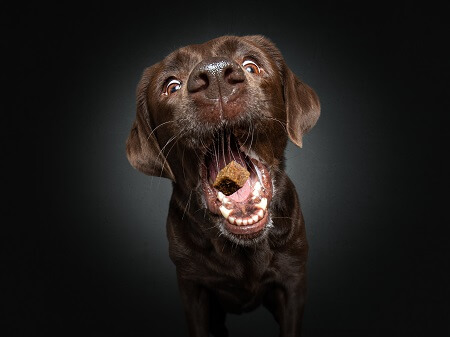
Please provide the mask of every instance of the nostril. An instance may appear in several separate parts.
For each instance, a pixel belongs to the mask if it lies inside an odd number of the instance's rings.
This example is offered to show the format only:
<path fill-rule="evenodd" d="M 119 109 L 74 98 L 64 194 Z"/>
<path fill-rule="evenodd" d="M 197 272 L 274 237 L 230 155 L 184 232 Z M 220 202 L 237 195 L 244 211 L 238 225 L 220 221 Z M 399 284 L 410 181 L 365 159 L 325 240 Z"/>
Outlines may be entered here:
<path fill-rule="evenodd" d="M 192 93 L 201 91 L 207 89 L 209 85 L 209 79 L 206 73 L 199 73 L 195 76 L 190 78 L 188 82 L 188 91 Z"/>
<path fill-rule="evenodd" d="M 229 67 L 225 69 L 224 73 L 224 77 L 226 80 L 233 71 L 232 67 Z"/>
<path fill-rule="evenodd" d="M 206 89 L 209 85 L 209 79 L 207 74 L 206 73 L 202 73 L 200 74 L 199 75 L 199 82 L 202 82 L 203 84 L 201 90 Z"/>
<path fill-rule="evenodd" d="M 234 85 L 245 81 L 245 76 L 243 72 L 238 70 L 236 71 L 232 68 L 234 67 L 230 67 L 226 69 L 224 73 L 224 79 L 230 84 Z"/>

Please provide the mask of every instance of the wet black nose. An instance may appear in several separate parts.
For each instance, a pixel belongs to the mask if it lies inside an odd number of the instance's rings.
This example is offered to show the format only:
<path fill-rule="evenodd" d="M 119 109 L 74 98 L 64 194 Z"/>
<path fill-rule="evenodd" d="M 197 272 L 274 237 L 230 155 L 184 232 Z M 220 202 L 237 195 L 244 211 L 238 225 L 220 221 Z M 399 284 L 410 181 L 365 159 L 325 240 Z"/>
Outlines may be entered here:
<path fill-rule="evenodd" d="M 187 85 L 187 90 L 192 94 L 201 92 L 209 99 L 216 99 L 220 97 L 225 98 L 233 94 L 246 79 L 243 69 L 238 64 L 232 60 L 224 57 L 212 57 L 197 64 L 190 74 Z"/>

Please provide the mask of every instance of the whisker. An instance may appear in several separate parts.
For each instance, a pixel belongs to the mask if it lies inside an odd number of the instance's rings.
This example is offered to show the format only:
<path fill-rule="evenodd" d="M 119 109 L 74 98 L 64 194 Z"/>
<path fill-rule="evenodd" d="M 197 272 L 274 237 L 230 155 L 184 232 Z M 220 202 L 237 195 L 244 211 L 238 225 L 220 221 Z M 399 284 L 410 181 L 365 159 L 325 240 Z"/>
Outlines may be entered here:
<path fill-rule="evenodd" d="M 270 217 L 273 219 L 284 219 L 295 220 L 293 221 L 299 220 L 298 218 L 288 217 Z"/>
<path fill-rule="evenodd" d="M 287 132 L 287 123 L 276 118 L 266 116 L 262 117 L 269 120 L 273 120 L 280 124 L 284 131 Z"/>
<path fill-rule="evenodd" d="M 164 157 L 164 161 L 162 165 L 161 171 L 159 177 L 162 177 L 163 170 L 167 161 L 166 157 L 163 154 L 163 152 L 166 147 L 171 142 L 178 137 L 176 136 L 178 135 L 174 135 L 168 140 L 164 146 L 159 152 L 157 156 L 156 161 L 158 161 L 160 156 L 162 156 L 163 159 Z"/>
<path fill-rule="evenodd" d="M 214 225 L 210 227 L 207 227 L 204 229 L 208 231 L 216 228 L 216 225 Z"/>
<path fill-rule="evenodd" d="M 200 136 L 199 140 L 203 147 L 206 151 L 205 154 L 209 153 L 212 154 L 214 153 L 203 143 L 203 138 L 201 137 Z"/>
<path fill-rule="evenodd" d="M 163 155 L 164 161 L 161 169 L 160 176 L 161 178 L 165 166 L 167 162 L 167 158 L 173 148 L 184 134 L 182 131 L 176 135 L 172 136 L 166 143 L 162 149 L 160 151 L 157 157 L 158 160 L 161 154 L 162 155 Z M 164 157 L 163 153 L 164 149 L 168 146 L 168 144 L 174 140 L 175 140 L 176 138 L 176 140 L 172 145 L 165 156 Z"/>
<path fill-rule="evenodd" d="M 219 171 L 218 153 L 218 146 L 216 149 L 216 137 L 213 137 L 213 144 L 214 154 L 214 158 L 216 162 L 217 172 Z"/>
<path fill-rule="evenodd" d="M 222 129 L 221 139 L 222 151 L 223 156 L 224 166 L 226 166 L 226 162 L 225 151 L 225 139 L 224 132 L 226 132 Z"/>
<path fill-rule="evenodd" d="M 250 152 L 253 144 L 254 132 L 255 129 L 253 123 L 250 123 L 251 131 L 251 140 L 249 148 L 249 152 Z"/>
<path fill-rule="evenodd" d="M 255 128 L 253 123 L 250 124 L 251 128 L 251 135 L 252 133 L 250 145 L 248 150 L 249 154 L 251 152 L 254 139 L 254 134 Z M 256 170 L 255 168 L 253 164 L 253 162 L 251 166 L 250 164 L 250 169 L 256 176 L 257 174 Z M 256 135 L 258 136 L 258 132 Z"/>
<path fill-rule="evenodd" d="M 184 156 L 186 147 L 183 147 L 183 150 L 181 158 L 181 163 L 183 175 L 185 181 L 187 180 L 186 177 L 184 167 Z"/>
<path fill-rule="evenodd" d="M 202 207 L 193 212 L 193 214 L 195 214 L 200 211 L 201 211 L 205 209 Z"/>
<path fill-rule="evenodd" d="M 245 145 L 249 137 L 250 133 L 248 131 L 246 139 L 243 141 L 244 146 Z"/>
<path fill-rule="evenodd" d="M 184 211 L 181 219 L 183 220 L 184 218 L 184 216 L 188 207 L 188 205 L 190 209 L 190 204 L 192 193 L 192 189 L 189 194 L 188 200 L 186 204 L 186 208 L 185 206 Z"/>
<path fill-rule="evenodd" d="M 200 165 L 206 165 L 204 163 L 199 156 L 196 150 L 197 149 L 193 149 L 194 153 L 196 156 L 199 162 L 200 163 L 202 164 Z"/>
<path fill-rule="evenodd" d="M 152 135 L 153 135 L 156 130 L 166 124 L 170 123 L 175 122 L 175 120 L 172 120 L 162 123 L 155 128 L 151 131 L 147 138 L 148 141 L 149 139 Z M 151 130 L 151 127 L 148 121 L 147 122 L 147 123 Z"/>

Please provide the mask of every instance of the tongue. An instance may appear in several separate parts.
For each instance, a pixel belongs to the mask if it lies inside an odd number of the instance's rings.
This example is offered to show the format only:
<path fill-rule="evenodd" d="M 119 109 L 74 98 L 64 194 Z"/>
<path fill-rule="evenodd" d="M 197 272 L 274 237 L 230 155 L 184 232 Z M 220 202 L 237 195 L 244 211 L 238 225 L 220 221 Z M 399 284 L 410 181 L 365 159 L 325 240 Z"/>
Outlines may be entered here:
<path fill-rule="evenodd" d="M 246 200 L 250 193 L 251 193 L 250 178 L 245 182 L 245 183 L 242 188 L 241 188 L 232 194 L 227 197 L 231 199 L 234 201 L 239 202 Z"/>

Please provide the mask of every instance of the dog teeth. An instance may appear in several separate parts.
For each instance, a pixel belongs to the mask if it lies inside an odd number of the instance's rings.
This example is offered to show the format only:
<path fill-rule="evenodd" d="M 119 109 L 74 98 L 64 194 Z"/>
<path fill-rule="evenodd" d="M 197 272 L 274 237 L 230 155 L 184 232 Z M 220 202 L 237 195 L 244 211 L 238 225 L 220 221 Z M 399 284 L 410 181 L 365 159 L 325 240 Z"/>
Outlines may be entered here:
<path fill-rule="evenodd" d="M 233 211 L 228 209 L 223 205 L 222 204 L 219 208 L 220 212 L 222 213 L 223 217 L 227 219 L 231 213 Z"/>
<path fill-rule="evenodd" d="M 222 202 L 224 197 L 226 196 L 221 192 L 219 191 L 217 194 L 217 198 Z"/>
<path fill-rule="evenodd" d="M 250 215 L 250 217 L 244 218 L 237 217 L 228 215 L 230 214 L 232 210 L 229 210 L 222 206 L 221 205 L 220 210 L 222 214 L 227 220 L 229 223 L 235 225 L 240 226 L 244 226 L 251 225 L 257 222 L 263 218 L 265 212 L 261 209 L 260 209 L 254 214 Z"/>
<path fill-rule="evenodd" d="M 259 218 L 263 218 L 264 214 L 264 210 L 263 209 L 259 209 L 257 213 L 256 213 Z"/>
<path fill-rule="evenodd" d="M 263 210 L 266 210 L 267 206 L 267 198 L 262 198 L 260 202 L 260 203 L 254 205 L 257 207 Z"/>
<path fill-rule="evenodd" d="M 254 192 L 257 192 L 255 191 L 259 192 L 261 189 L 261 185 L 259 181 L 257 181 L 254 186 Z"/>
<path fill-rule="evenodd" d="M 253 195 L 252 199 L 254 200 L 258 197 L 260 196 L 261 186 L 262 185 L 258 182 L 256 182 L 253 189 L 252 194 Z"/>
<path fill-rule="evenodd" d="M 261 172 L 258 167 L 254 164 L 253 165 L 254 167 L 258 177 L 259 181 L 262 182 L 262 176 Z"/>
<path fill-rule="evenodd" d="M 257 209 L 255 213 L 248 216 L 249 217 L 243 218 L 234 216 L 230 216 L 234 209 L 229 209 L 225 206 L 231 203 L 231 200 L 225 196 L 222 192 L 218 191 L 217 196 L 218 200 L 220 200 L 222 204 L 219 208 L 222 215 L 230 224 L 240 226 L 246 226 L 251 225 L 257 222 L 263 218 L 268 204 L 267 198 L 261 198 L 260 202 L 254 205 Z M 252 190 L 253 197 L 252 199 L 260 198 L 259 192 L 261 191 L 262 187 L 261 182 L 256 182 L 253 187 L 253 192 Z"/>
<path fill-rule="evenodd" d="M 256 182 L 252 191 L 252 200 L 254 201 L 259 198 L 260 198 L 261 186 L 260 182 Z"/>
<path fill-rule="evenodd" d="M 230 199 L 226 197 L 223 193 L 219 191 L 217 194 L 217 196 L 218 200 L 222 202 L 223 205 L 228 204 L 232 203 L 231 202 Z"/>

